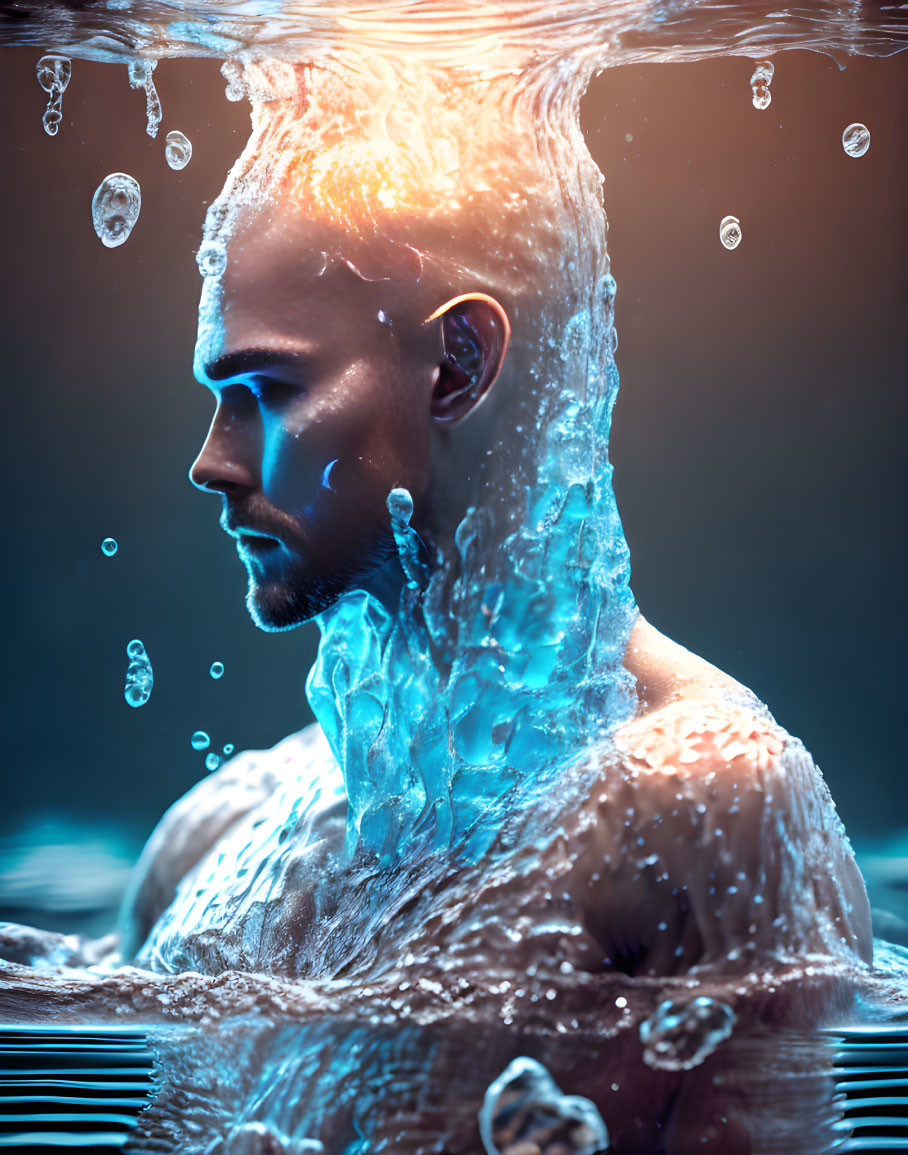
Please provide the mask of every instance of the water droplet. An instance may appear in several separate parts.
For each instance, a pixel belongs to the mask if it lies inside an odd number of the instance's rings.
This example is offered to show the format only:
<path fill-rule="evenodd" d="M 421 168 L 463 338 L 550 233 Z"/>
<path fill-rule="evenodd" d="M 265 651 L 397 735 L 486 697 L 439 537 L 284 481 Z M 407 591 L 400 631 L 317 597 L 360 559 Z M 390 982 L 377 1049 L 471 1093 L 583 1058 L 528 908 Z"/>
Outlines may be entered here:
<path fill-rule="evenodd" d="M 197 255 L 197 264 L 202 277 L 219 277 L 227 266 L 226 250 L 221 242 L 210 240 L 204 242 Z"/>
<path fill-rule="evenodd" d="M 127 240 L 138 218 L 141 206 L 141 192 L 138 182 L 128 174 L 116 173 L 107 176 L 98 187 L 92 199 L 92 218 L 95 230 L 99 238 L 106 247 L 117 247 Z"/>
<path fill-rule="evenodd" d="M 732 1032 L 735 1021 L 734 1011 L 724 1003 L 706 996 L 701 996 L 691 999 L 664 1000 L 651 1017 L 641 1023 L 639 1032 L 644 1048 L 644 1061 L 653 1068 L 671 1070 L 689 1070 L 701 1064 Z"/>
<path fill-rule="evenodd" d="M 206 768 L 210 771 L 216 770 L 220 765 L 220 758 L 215 752 L 209 752 L 205 759 Z"/>
<path fill-rule="evenodd" d="M 223 754 L 228 757 L 232 754 L 235 748 L 234 743 L 226 743 L 223 748 Z"/>
<path fill-rule="evenodd" d="M 864 124 L 857 122 L 848 126 L 843 132 L 842 141 L 843 148 L 846 154 L 855 158 L 865 155 L 869 148 L 870 142 L 870 131 Z"/>
<path fill-rule="evenodd" d="M 235 102 L 242 100 L 246 94 L 246 90 L 243 67 L 237 62 L 228 60 L 223 63 L 220 70 L 222 75 L 227 82 L 225 93 L 228 100 Z"/>
<path fill-rule="evenodd" d="M 223 676 L 225 668 L 222 662 L 216 661 L 211 664 L 209 672 L 212 679 L 218 680 Z"/>
<path fill-rule="evenodd" d="M 191 744 L 192 748 L 198 751 L 206 749 L 210 744 L 210 739 L 208 734 L 203 731 L 199 730 L 194 732 L 191 738 Z"/>
<path fill-rule="evenodd" d="M 71 78 L 71 61 L 66 57 L 56 54 L 48 54 L 39 59 L 36 70 L 38 82 L 42 89 L 50 95 L 41 123 L 49 136 L 56 136 L 62 119 L 62 96 Z"/>
<path fill-rule="evenodd" d="M 752 91 L 752 98 L 754 107 L 759 110 L 765 110 L 770 106 L 772 97 L 770 90 L 770 86 L 774 73 L 774 64 L 770 61 L 764 61 L 756 64 L 750 80 L 750 84 Z"/>
<path fill-rule="evenodd" d="M 146 96 L 146 131 L 153 139 L 157 134 L 162 117 L 161 104 L 153 81 L 152 74 L 157 65 L 157 60 L 134 60 L 128 63 L 128 77 L 130 89 L 144 89 Z"/>
<path fill-rule="evenodd" d="M 127 671 L 124 695 L 128 704 L 134 707 L 142 706 L 148 701 L 153 687 L 153 670 L 143 643 L 138 639 L 134 639 L 127 645 L 127 655 L 130 659 Z"/>
<path fill-rule="evenodd" d="M 742 232 L 739 219 L 732 214 L 723 218 L 720 224 L 719 235 L 722 245 L 727 249 L 731 250 L 736 248 L 740 244 L 742 237 Z"/>
<path fill-rule="evenodd" d="M 111 537 L 106 537 L 101 544 L 101 550 L 104 555 L 108 557 L 112 557 L 117 553 L 118 547 L 117 541 Z"/>
<path fill-rule="evenodd" d="M 587 1098 L 564 1095 L 544 1066 L 527 1056 L 512 1061 L 502 1074 L 488 1087 L 479 1116 L 481 1138 L 488 1155 L 499 1155 L 519 1137 L 521 1150 L 540 1150 L 557 1129 L 559 1151 L 572 1155 L 589 1155 L 609 1149 L 609 1141 L 607 1129 L 595 1104 Z"/>
<path fill-rule="evenodd" d="M 167 163 L 171 169 L 179 171 L 186 167 L 192 157 L 192 144 L 181 131 L 171 131 L 165 137 L 165 156 Z"/>

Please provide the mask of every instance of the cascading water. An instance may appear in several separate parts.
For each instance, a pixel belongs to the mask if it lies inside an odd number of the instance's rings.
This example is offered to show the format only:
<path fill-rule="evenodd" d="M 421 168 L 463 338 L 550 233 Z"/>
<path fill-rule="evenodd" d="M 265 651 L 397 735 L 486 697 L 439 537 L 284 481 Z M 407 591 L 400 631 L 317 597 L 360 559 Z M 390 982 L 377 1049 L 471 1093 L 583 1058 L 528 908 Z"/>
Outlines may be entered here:
<path fill-rule="evenodd" d="M 670 714 L 655 736 L 639 723 L 634 679 L 622 662 L 637 617 L 606 447 L 617 386 L 613 305 L 599 178 L 577 127 L 579 101 L 592 69 L 609 57 L 651 58 L 674 33 L 679 57 L 728 48 L 728 31 L 697 40 L 704 14 L 681 6 L 674 25 L 641 6 L 565 6 L 549 30 L 535 5 L 520 6 L 502 39 L 484 38 L 502 14 L 477 9 L 475 27 L 433 4 L 423 24 L 325 5 L 254 21 L 245 10 L 229 29 L 247 59 L 226 71 L 231 96 L 250 97 L 254 132 L 207 219 L 198 263 L 204 279 L 199 343 L 220 341 L 233 240 L 281 203 L 300 204 L 327 234 L 319 276 L 346 269 L 366 284 L 393 283 L 376 323 L 400 333 L 459 290 L 475 286 L 502 299 L 515 333 L 510 391 L 488 397 L 490 448 L 458 493 L 462 509 L 425 516 L 422 499 L 401 485 L 386 494 L 386 527 L 397 555 L 391 592 L 355 588 L 318 615 L 322 644 L 306 688 L 321 730 L 291 737 L 267 755 L 243 754 L 222 770 L 213 811 L 240 792 L 244 800 L 174 889 L 152 926 L 125 922 L 122 952 L 101 963 L 77 943 L 12 937 L 7 1015 L 50 1013 L 151 1023 L 164 1087 L 133 1138 L 134 1150 L 379 1152 L 476 1151 L 530 1152 L 689 1149 L 707 1134 L 715 1149 L 828 1150 L 836 1136 L 830 1109 L 832 1058 L 808 1031 L 875 987 L 858 958 L 850 897 L 838 877 L 848 853 L 833 809 L 804 750 L 746 696 L 703 712 L 727 763 L 754 748 L 764 809 L 754 845 L 739 859 L 738 794 L 724 810 L 710 782 L 682 776 L 672 784 L 671 814 L 685 825 L 676 845 L 660 838 L 669 810 L 639 804 L 638 785 L 658 776 L 672 748 L 690 765 L 708 754 L 686 716 Z M 634 907 L 656 904 L 689 877 L 681 927 L 659 924 L 651 968 L 634 971 L 634 943 L 619 943 L 627 911 L 608 902 L 627 883 Z M 900 24 L 847 22 L 837 11 L 779 18 L 774 34 L 882 51 L 904 32 Z M 151 692 L 151 666 L 131 642 L 128 701 L 141 705 Z M 101 225 L 119 245 L 138 216 L 138 186 L 122 185 L 131 219 L 116 230 L 102 197 Z M 198 43 L 200 25 L 182 19 L 143 49 Z M 580 861 L 591 907 L 605 910 L 598 935 L 571 880 Z M 739 17 L 763 55 L 771 48 L 751 12 Z M 552 37 L 549 60 L 527 59 L 543 27 Z M 320 475 L 327 490 L 346 464 L 334 458 Z M 740 706 L 753 711 L 753 733 L 737 730 Z M 133 70 L 152 102 L 151 66 Z M 797 1092 L 766 1094 L 797 1071 Z M 272 57 L 278 40 L 306 66 Z M 217 29 L 205 29 L 204 47 L 223 52 Z M 51 948 L 55 971 L 29 967 Z M 207 751 L 211 740 L 200 730 L 191 745 Z M 88 52 L 115 52 L 86 39 Z"/>

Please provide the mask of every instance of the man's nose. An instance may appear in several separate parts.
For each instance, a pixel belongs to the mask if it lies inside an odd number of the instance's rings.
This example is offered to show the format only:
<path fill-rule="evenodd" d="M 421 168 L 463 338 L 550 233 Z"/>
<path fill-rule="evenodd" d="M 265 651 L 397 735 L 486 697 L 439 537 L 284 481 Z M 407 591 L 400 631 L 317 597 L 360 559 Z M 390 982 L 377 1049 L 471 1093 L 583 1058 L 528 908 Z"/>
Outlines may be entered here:
<path fill-rule="evenodd" d="M 227 403 L 222 399 L 219 403 L 201 451 L 191 467 L 188 478 L 201 491 L 221 493 L 228 495 L 259 488 L 261 484 L 260 476 L 262 444 L 260 423 L 253 414 L 243 412 L 245 407 Z"/>

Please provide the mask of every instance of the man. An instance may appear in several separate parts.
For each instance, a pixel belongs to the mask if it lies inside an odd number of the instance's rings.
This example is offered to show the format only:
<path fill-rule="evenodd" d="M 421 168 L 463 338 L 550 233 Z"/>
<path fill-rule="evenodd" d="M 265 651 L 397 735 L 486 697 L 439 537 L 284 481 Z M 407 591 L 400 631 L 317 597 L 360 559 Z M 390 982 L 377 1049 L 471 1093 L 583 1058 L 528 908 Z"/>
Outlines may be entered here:
<path fill-rule="evenodd" d="M 221 520 L 248 572 L 248 611 L 264 630 L 282 630 L 316 617 L 324 634 L 308 693 L 320 723 L 263 754 L 244 754 L 198 785 L 164 817 L 142 857 L 123 916 L 122 955 L 163 971 L 261 970 L 298 977 L 376 977 L 407 959 L 425 968 L 525 970 L 671 975 L 696 967 L 739 972 L 808 955 L 869 960 L 869 911 L 862 881 L 825 787 L 811 759 L 743 686 L 659 634 L 637 612 L 629 591 L 627 553 L 612 495 L 606 441 L 616 382 L 611 354 L 613 281 L 609 278 L 597 174 L 574 129 L 579 88 L 546 89 L 511 77 L 455 84 L 426 70 L 353 58 L 316 68 L 250 67 L 254 133 L 206 227 L 196 375 L 215 395 L 215 418 L 190 478 L 222 502 Z"/>

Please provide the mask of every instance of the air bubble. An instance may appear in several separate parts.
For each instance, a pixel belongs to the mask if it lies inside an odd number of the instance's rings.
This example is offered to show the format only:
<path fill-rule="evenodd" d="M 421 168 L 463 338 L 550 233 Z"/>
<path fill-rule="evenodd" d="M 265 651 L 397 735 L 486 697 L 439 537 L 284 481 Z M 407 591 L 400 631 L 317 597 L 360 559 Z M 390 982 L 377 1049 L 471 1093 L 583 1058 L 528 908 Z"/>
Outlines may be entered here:
<path fill-rule="evenodd" d="M 139 216 L 141 205 L 141 192 L 138 182 L 128 174 L 115 173 L 107 176 L 98 187 L 92 199 L 92 218 L 96 234 L 106 247 L 117 247 L 127 240 Z"/>
<path fill-rule="evenodd" d="M 226 743 L 223 748 L 223 755 L 229 757 L 234 751 L 235 747 L 233 743 Z"/>
<path fill-rule="evenodd" d="M 187 166 L 192 156 L 192 145 L 188 138 L 181 132 L 176 130 L 168 133 L 165 139 L 165 158 L 170 168 L 177 171 L 181 170 Z"/>
<path fill-rule="evenodd" d="M 205 764 L 207 769 L 212 772 L 218 769 L 220 765 L 220 757 L 214 752 L 210 752 L 206 755 Z"/>
<path fill-rule="evenodd" d="M 140 707 L 148 701 L 153 687 L 153 670 L 143 643 L 138 639 L 134 639 L 127 645 L 127 655 L 130 660 L 127 671 L 124 695 L 128 704 L 134 707 Z"/>
<path fill-rule="evenodd" d="M 541 1150 L 555 1132 L 558 1137 L 558 1150 L 566 1155 L 591 1155 L 609 1148 L 608 1131 L 595 1104 L 589 1099 L 563 1094 L 544 1066 L 527 1056 L 512 1061 L 502 1074 L 488 1087 L 479 1116 L 481 1139 L 488 1155 L 498 1155 L 507 1150 Z"/>
<path fill-rule="evenodd" d="M 225 61 L 222 65 L 220 70 L 222 75 L 227 82 L 225 93 L 228 100 L 235 102 L 242 100 L 246 94 L 246 88 L 244 78 L 244 71 L 241 65 L 235 61 Z"/>
<path fill-rule="evenodd" d="M 770 106 L 772 98 L 770 90 L 770 86 L 774 73 L 774 66 L 771 61 L 764 61 L 756 64 L 750 80 L 750 84 L 752 91 L 752 99 L 754 107 L 759 110 L 765 110 Z"/>
<path fill-rule="evenodd" d="M 192 734 L 191 741 L 191 745 L 193 749 L 198 751 L 205 750 L 210 744 L 210 739 L 208 734 L 204 731 L 198 730 Z"/>
<path fill-rule="evenodd" d="M 197 264 L 202 277 L 217 277 L 221 275 L 226 267 L 227 260 L 224 245 L 217 241 L 205 241 L 197 254 Z"/>
<path fill-rule="evenodd" d="M 47 54 L 40 59 L 36 67 L 36 74 L 39 85 L 48 94 L 49 98 L 42 120 L 43 126 L 48 135 L 53 136 L 57 134 L 62 118 L 62 97 L 71 77 L 71 62 L 69 58 L 56 54 Z"/>
<path fill-rule="evenodd" d="M 870 145 L 870 131 L 864 124 L 857 122 L 850 125 L 844 130 L 842 138 L 842 145 L 846 155 L 857 158 L 865 155 Z"/>
<path fill-rule="evenodd" d="M 211 664 L 209 672 L 212 679 L 218 680 L 223 676 L 225 669 L 223 662 L 216 661 Z"/>
<path fill-rule="evenodd" d="M 700 996 L 686 1001 L 682 999 L 663 1001 L 652 1016 L 641 1023 L 639 1032 L 644 1048 L 644 1061 L 653 1068 L 671 1070 L 689 1070 L 701 1064 L 732 1032 L 735 1021 L 734 1011 L 724 1003 L 706 996 Z"/>
<path fill-rule="evenodd" d="M 742 232 L 740 222 L 736 216 L 728 215 L 721 220 L 719 231 L 719 237 L 722 244 L 725 248 L 731 250 L 736 248 L 740 244 L 742 237 Z"/>
<path fill-rule="evenodd" d="M 152 138 L 156 137 L 162 117 L 161 104 L 153 81 L 152 74 L 157 65 L 157 60 L 135 60 L 128 63 L 128 77 L 130 89 L 144 89 L 146 97 L 146 132 Z"/>
<path fill-rule="evenodd" d="M 116 540 L 111 537 L 106 537 L 101 544 L 101 550 L 104 555 L 108 557 L 114 556 L 118 550 L 118 544 Z"/>

